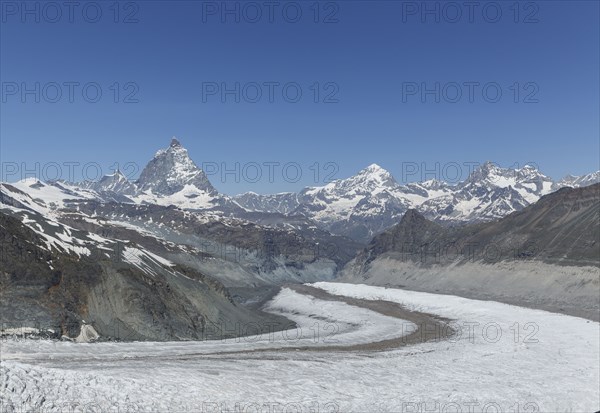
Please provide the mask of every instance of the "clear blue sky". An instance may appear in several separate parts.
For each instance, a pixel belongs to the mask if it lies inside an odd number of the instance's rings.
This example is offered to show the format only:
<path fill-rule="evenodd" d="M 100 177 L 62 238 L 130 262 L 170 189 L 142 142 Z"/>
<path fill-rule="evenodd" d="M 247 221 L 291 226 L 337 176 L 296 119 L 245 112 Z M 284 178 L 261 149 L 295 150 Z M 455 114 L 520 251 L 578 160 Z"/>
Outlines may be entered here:
<path fill-rule="evenodd" d="M 495 3 L 483 10 L 484 0 L 471 16 L 464 6 L 458 21 L 452 23 L 457 11 L 439 2 L 425 2 L 432 9 L 440 7 L 439 24 L 435 15 L 420 15 L 423 2 L 365 1 L 319 2 L 317 17 L 313 1 L 300 1 L 282 8 L 290 2 L 280 2 L 270 23 L 269 9 L 263 6 L 261 19 L 252 23 L 257 11 L 244 3 L 227 2 L 229 8 L 241 7 L 239 24 L 233 15 L 220 16 L 222 2 L 182 1 L 119 2 L 118 17 L 113 2 L 82 3 L 72 14 L 64 7 L 60 17 L 44 3 L 27 2 L 31 10 L 40 7 L 39 24 L 20 2 L 2 2 L 0 66 L 2 86 L 0 155 L 4 166 L 16 163 L 31 169 L 35 163 L 96 162 L 107 172 L 111 165 L 132 162 L 142 167 L 175 134 L 198 164 L 210 162 L 225 166 L 296 162 L 303 170 L 302 178 L 295 183 L 293 167 L 284 180 L 280 167 L 274 166 L 274 182 L 268 182 L 268 167 L 262 166 L 263 177 L 254 183 L 255 167 L 250 165 L 237 183 L 234 174 L 210 177 L 216 187 L 224 193 L 285 191 L 315 184 L 314 163 L 322 172 L 316 180 L 321 182 L 330 171 L 343 178 L 374 162 L 391 171 L 401 182 L 419 179 L 403 172 L 417 164 L 433 170 L 436 164 L 494 161 L 504 167 L 534 162 L 551 177 L 591 172 L 600 168 L 599 89 L 600 14 L 598 1 L 545 1 L 520 3 L 516 16 L 513 1 Z M 298 103 L 287 102 L 277 86 L 271 103 L 265 82 L 298 83 L 303 95 Z M 486 102 L 479 86 L 471 103 L 464 82 L 499 85 L 503 95 L 497 103 Z M 236 104 L 234 95 L 203 95 L 213 83 L 247 86 Z M 81 84 L 96 82 L 103 91 L 98 103 L 89 103 L 82 97 Z M 433 95 L 405 94 L 414 85 L 433 88 L 440 83 L 440 104 Z M 41 87 L 39 104 L 34 93 L 21 96 L 21 86 L 34 89 L 37 81 Z M 256 91 L 251 82 L 261 83 L 262 99 L 252 104 Z M 71 103 L 66 82 L 78 82 Z M 451 104 L 457 92 L 452 82 L 461 85 L 462 99 Z M 114 103 L 114 82 L 120 86 L 119 103 Z M 314 103 L 314 82 L 319 82 L 319 103 Z M 501 5 L 502 16 L 494 23 L 495 5 Z M 60 85 L 62 98 L 55 104 L 56 88 L 53 81 Z M 122 103 L 131 91 L 138 103 Z M 298 22 L 293 22 L 297 4 L 303 12 Z M 103 14 L 95 24 L 96 5 L 100 5 Z M 337 103 L 321 102 L 332 92 Z M 532 92 L 537 103 L 523 103 Z M 515 104 L 514 83 L 521 89 Z M 86 97 L 93 101 L 95 91 L 92 87 Z M 335 171 L 327 162 L 340 166 Z"/>

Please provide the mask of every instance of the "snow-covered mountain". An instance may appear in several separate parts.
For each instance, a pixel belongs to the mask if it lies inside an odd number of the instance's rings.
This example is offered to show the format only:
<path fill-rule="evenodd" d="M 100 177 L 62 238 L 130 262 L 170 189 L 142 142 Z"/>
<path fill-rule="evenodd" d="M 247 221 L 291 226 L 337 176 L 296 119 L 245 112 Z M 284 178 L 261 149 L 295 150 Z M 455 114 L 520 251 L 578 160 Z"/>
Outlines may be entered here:
<path fill-rule="evenodd" d="M 372 164 L 349 178 L 337 180 L 320 187 L 308 187 L 297 193 L 285 193 L 262 195 L 250 192 L 233 197 L 218 193 L 205 174 L 194 162 L 178 140 L 173 138 L 168 148 L 159 150 L 146 166 L 137 181 L 131 182 L 119 171 L 96 182 L 79 183 L 24 181 L 12 184 L 16 188 L 30 195 L 34 207 L 49 210 L 67 207 L 75 201 L 91 200 L 143 205 L 175 206 L 187 210 L 206 211 L 263 225 L 302 229 L 316 227 L 336 235 L 346 236 L 365 244 L 374 236 L 398 223 L 403 214 L 410 208 L 416 209 L 430 220 L 448 224 L 460 224 L 472 222 L 496 220 L 536 202 L 542 196 L 566 186 L 581 187 L 600 181 L 600 171 L 579 177 L 569 176 L 556 182 L 530 165 L 518 169 L 502 168 L 488 162 L 475 169 L 465 181 L 453 185 L 437 180 L 399 184 L 388 171 L 376 164 Z"/>
<path fill-rule="evenodd" d="M 571 187 L 582 187 L 591 185 L 600 182 L 600 171 L 595 172 L 581 176 L 577 176 L 569 175 L 565 177 L 561 180 L 556 183 L 553 189 L 559 189 L 566 186 Z"/>
<path fill-rule="evenodd" d="M 277 212 L 283 214 L 290 214 L 300 205 L 299 194 L 290 192 L 263 195 L 252 192 L 248 192 L 243 194 L 235 196 L 234 199 L 238 204 L 243 206 L 246 210 L 254 212 Z"/>
<path fill-rule="evenodd" d="M 542 196 L 552 192 L 553 180 L 532 167 L 527 165 L 519 169 L 501 168 L 490 162 L 486 162 L 471 173 L 467 179 L 457 185 L 447 194 L 427 200 L 421 204 L 415 206 L 419 211 L 432 220 L 446 222 L 465 222 L 488 221 L 498 219 L 535 202 Z"/>
<path fill-rule="evenodd" d="M 216 196 L 217 192 L 208 179 L 206 175 L 192 160 L 189 156 L 187 149 L 184 148 L 176 138 L 172 138 L 169 148 L 159 150 L 143 170 L 136 184 L 141 191 L 145 191 L 160 196 L 171 196 L 184 190 L 192 191 L 209 196 Z"/>
<path fill-rule="evenodd" d="M 159 150 L 154 157 L 145 167 L 135 184 L 138 190 L 133 199 L 136 203 L 147 203 L 163 205 L 173 205 L 189 209 L 209 209 L 216 206 L 229 203 L 228 198 L 220 195 L 210 182 L 204 172 L 194 162 L 189 156 L 188 152 L 176 138 L 172 138 L 169 148 Z"/>
<path fill-rule="evenodd" d="M 334 234 L 343 235 L 361 241 L 367 241 L 375 234 L 393 225 L 413 203 L 421 202 L 429 197 L 444 193 L 446 185 L 437 186 L 431 182 L 415 184 L 405 187 L 401 186 L 388 171 L 376 164 L 372 164 L 350 178 L 337 180 L 321 187 L 308 187 L 297 193 L 286 193 L 271 195 L 262 195 L 247 193 L 234 198 L 240 205 L 249 210 L 257 212 L 277 212 L 289 215 L 302 215 L 314 221 L 321 227 Z"/>
<path fill-rule="evenodd" d="M 100 200 L 143 204 L 172 205 L 187 209 L 208 209 L 227 206 L 232 209 L 239 207 L 226 196 L 219 194 L 209 181 L 207 175 L 194 162 L 190 157 L 187 151 L 174 136 L 168 148 L 158 150 L 142 171 L 138 180 L 134 182 L 130 181 L 119 171 L 103 177 L 97 182 L 84 182 L 77 185 L 81 188 L 96 192 Z"/>
<path fill-rule="evenodd" d="M 186 201 L 185 206 L 172 207 L 181 191 L 162 196 L 142 190 L 134 183 L 129 183 L 120 173 L 103 178 L 93 186 L 88 183 L 77 185 L 61 182 L 44 182 L 31 178 L 14 183 L 0 183 L 0 212 L 17 210 L 49 219 L 79 230 L 123 240 L 133 240 L 155 254 L 209 275 L 230 286 L 240 287 L 266 285 L 297 280 L 312 281 L 331 278 L 337 269 L 351 259 L 361 245 L 346 238 L 332 236 L 304 217 L 289 218 L 280 214 L 263 213 L 257 214 L 246 211 L 230 199 L 215 192 L 211 199 L 219 201 L 206 208 L 197 208 L 195 204 Z M 135 189 L 135 195 L 127 197 L 116 192 L 120 189 L 130 190 L 132 185 Z M 196 185 L 185 183 L 196 191 L 201 191 Z M 175 162 L 172 167 L 177 168 L 182 162 Z M 161 202 L 148 202 L 154 197 Z M 32 220 L 26 219 L 24 223 L 29 224 Z M 163 151 L 157 156 L 166 156 Z M 120 196 L 127 200 L 119 201 Z"/>
<path fill-rule="evenodd" d="M 300 204 L 293 213 L 305 215 L 312 219 L 334 234 L 345 235 L 357 240 L 366 240 L 371 238 L 374 234 L 384 230 L 397 221 L 410 205 L 410 201 L 399 196 L 400 186 L 390 173 L 376 164 L 372 164 L 354 176 L 349 178 L 335 181 L 322 187 L 307 188 L 300 192 L 299 196 Z"/>
<path fill-rule="evenodd" d="M 271 195 L 245 194 L 235 197 L 235 201 L 248 210 L 264 212 L 278 212 L 291 215 L 303 215 L 315 221 L 323 228 L 335 234 L 348 236 L 359 241 L 366 242 L 375 235 L 394 225 L 409 208 L 415 208 L 431 220 L 451 224 L 496 220 L 536 202 L 539 198 L 564 186 L 586 186 L 598 181 L 600 172 L 555 182 L 532 166 L 527 165 L 520 169 L 502 168 L 490 162 L 486 162 L 472 172 L 466 180 L 456 185 L 437 180 L 400 185 L 389 172 L 377 165 L 371 165 L 352 177 L 335 181 L 322 187 L 306 188 L 298 193 L 287 193 Z"/>
<path fill-rule="evenodd" d="M 89 181 L 83 182 L 80 186 L 83 188 L 90 189 L 98 193 L 103 194 L 108 197 L 119 195 L 115 200 L 120 201 L 126 201 L 128 197 L 137 195 L 139 193 L 139 189 L 123 175 L 121 171 L 117 170 L 114 174 L 106 175 L 97 181 Z"/>

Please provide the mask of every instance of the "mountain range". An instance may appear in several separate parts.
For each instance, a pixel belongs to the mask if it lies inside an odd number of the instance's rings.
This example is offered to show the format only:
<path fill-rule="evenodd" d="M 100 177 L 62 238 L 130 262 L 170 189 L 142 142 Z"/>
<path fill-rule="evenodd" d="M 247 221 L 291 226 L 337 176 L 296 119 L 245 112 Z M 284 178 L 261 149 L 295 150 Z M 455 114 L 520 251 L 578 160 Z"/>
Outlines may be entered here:
<path fill-rule="evenodd" d="M 233 197 L 218 193 L 178 140 L 173 139 L 168 147 L 157 152 L 135 181 L 129 181 L 120 170 L 95 182 L 45 182 L 32 178 L 12 183 L 0 183 L 0 249 L 1 323 L 49 324 L 56 333 L 76 340 L 90 323 L 101 337 L 120 339 L 196 339 L 206 333 L 207 325 L 225 320 L 242 323 L 251 320 L 274 322 L 281 327 L 283 321 L 260 312 L 260 303 L 269 298 L 270 290 L 284 284 L 332 280 L 341 273 L 362 274 L 357 268 L 366 268 L 387 254 L 389 232 L 414 221 L 415 238 L 403 231 L 404 242 L 429 242 L 427 236 L 438 235 L 444 239 L 466 239 L 474 230 L 509 234 L 519 211 L 528 211 L 541 205 L 559 203 L 568 186 L 598 188 L 599 172 L 555 182 L 532 167 L 507 170 L 486 162 L 463 182 L 453 185 L 436 180 L 400 185 L 387 170 L 373 164 L 351 177 L 297 192 L 268 195 L 249 193 Z M 557 246 L 545 256 L 562 264 L 594 265 L 595 243 L 582 255 L 579 242 L 592 242 L 591 237 L 576 237 L 594 227 L 593 222 L 579 221 L 565 243 L 551 241 L 567 233 L 553 230 L 552 219 L 565 220 L 559 213 L 542 219 L 530 214 L 532 225 L 547 235 L 543 242 Z M 518 233 L 506 241 L 507 245 L 525 236 Z M 121 325 L 119 332 L 110 329 Z"/>
<path fill-rule="evenodd" d="M 568 176 L 556 182 L 529 164 L 519 169 L 502 168 L 490 162 L 486 162 L 473 171 L 464 181 L 454 184 L 438 180 L 401 184 L 386 170 L 374 163 L 351 177 L 337 180 L 320 187 L 308 187 L 297 193 L 283 193 L 263 195 L 250 192 L 232 197 L 218 193 L 205 174 L 192 160 L 187 151 L 177 139 L 173 138 L 168 148 L 159 150 L 143 170 L 138 180 L 132 183 L 119 171 L 96 182 L 84 182 L 75 186 L 93 191 L 97 200 L 172 206 L 193 210 L 209 210 L 223 215 L 264 222 L 264 214 L 277 214 L 288 217 L 301 217 L 318 227 L 335 235 L 345 236 L 365 244 L 374 236 L 393 226 L 408 209 L 414 208 L 431 220 L 450 225 L 496 220 L 535 202 L 542 196 L 566 186 L 581 187 L 600 182 L 600 171 L 581 176 Z"/>
<path fill-rule="evenodd" d="M 600 171 L 581 177 L 572 177 L 556 182 L 529 165 L 519 169 L 501 168 L 487 161 L 477 169 L 464 181 L 454 185 L 437 180 L 400 185 L 389 172 L 377 165 L 371 165 L 350 178 L 338 180 L 322 187 L 307 188 L 297 193 L 288 193 L 273 195 L 244 194 L 234 198 L 243 208 L 264 212 L 276 211 L 287 214 L 299 214 L 314 220 L 318 225 L 334 234 L 348 236 L 360 242 L 367 242 L 374 236 L 397 223 L 407 210 L 414 208 L 433 221 L 451 225 L 496 220 L 535 202 L 542 196 L 566 186 L 578 187 L 600 182 Z"/>

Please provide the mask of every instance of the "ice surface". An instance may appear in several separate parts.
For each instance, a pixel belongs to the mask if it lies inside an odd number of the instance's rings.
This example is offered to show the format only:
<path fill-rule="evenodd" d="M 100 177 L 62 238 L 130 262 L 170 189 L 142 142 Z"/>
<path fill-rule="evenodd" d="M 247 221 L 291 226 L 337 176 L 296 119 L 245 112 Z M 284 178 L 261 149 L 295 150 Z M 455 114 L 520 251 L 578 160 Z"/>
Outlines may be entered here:
<path fill-rule="evenodd" d="M 323 412 L 434 411 L 571 412 L 597 411 L 599 404 L 599 324 L 588 320 L 492 302 L 377 287 L 331 283 L 316 283 L 318 287 L 335 294 L 399 302 L 410 308 L 450 317 L 459 334 L 448 340 L 440 340 L 383 352 L 297 351 L 276 350 L 300 345 L 281 333 L 269 337 L 251 337 L 212 342 L 132 343 L 98 343 L 88 344 L 27 340 L 2 342 L 2 400 L 18 407 L 49 411 L 71 404 L 75 411 L 95 411 L 232 412 Z M 391 320 L 376 313 L 337 302 L 324 302 L 285 289 L 269 305 L 269 309 L 295 319 L 307 334 L 302 343 L 322 347 L 324 340 L 314 341 L 310 327 L 316 322 L 340 325 L 337 340 L 348 344 L 367 340 L 377 341 L 397 331 L 399 320 Z M 219 354 L 215 352 L 261 349 L 272 351 Z"/>

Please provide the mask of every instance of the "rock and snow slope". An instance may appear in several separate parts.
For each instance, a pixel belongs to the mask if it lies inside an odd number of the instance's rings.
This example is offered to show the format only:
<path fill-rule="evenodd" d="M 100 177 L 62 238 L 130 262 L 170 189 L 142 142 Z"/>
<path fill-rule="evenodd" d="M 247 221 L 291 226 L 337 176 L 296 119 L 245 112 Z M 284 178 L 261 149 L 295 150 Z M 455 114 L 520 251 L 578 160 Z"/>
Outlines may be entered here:
<path fill-rule="evenodd" d="M 598 320 L 600 315 L 600 184 L 579 188 L 565 188 L 543 197 L 536 203 L 497 221 L 449 228 L 430 221 L 414 210 L 408 211 L 398 225 L 379 235 L 345 267 L 340 276 L 346 281 L 377 285 L 396 286 L 423 291 L 452 293 L 473 298 L 492 299 L 580 315 Z"/>
<path fill-rule="evenodd" d="M 259 311 L 250 311 L 235 304 L 222 284 L 204 273 L 168 260 L 130 239 L 125 240 L 78 229 L 47 217 L 31 209 L 0 203 L 0 322 L 3 328 L 36 328 L 52 332 L 51 336 L 81 337 L 88 325 L 100 334 L 103 339 L 152 340 L 196 339 L 205 336 L 207 325 L 223 318 L 238 322 L 263 321 L 288 322 L 280 317 L 273 318 Z"/>

